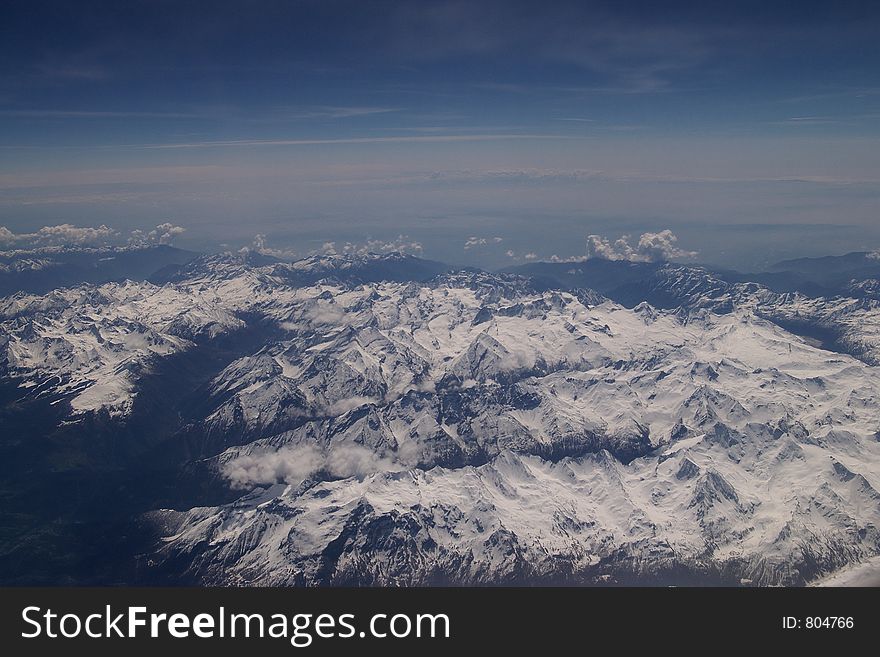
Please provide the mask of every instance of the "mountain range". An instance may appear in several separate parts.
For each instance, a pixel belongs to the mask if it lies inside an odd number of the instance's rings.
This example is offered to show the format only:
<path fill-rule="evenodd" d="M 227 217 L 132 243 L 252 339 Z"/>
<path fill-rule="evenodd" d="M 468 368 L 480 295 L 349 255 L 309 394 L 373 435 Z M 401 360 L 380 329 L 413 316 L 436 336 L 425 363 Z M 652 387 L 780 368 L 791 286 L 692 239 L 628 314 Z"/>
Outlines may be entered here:
<path fill-rule="evenodd" d="M 5 583 L 188 583 L 217 585 L 658 584 L 804 585 L 880 555 L 880 375 L 880 261 L 869 253 L 783 263 L 767 274 L 749 275 L 692 265 L 599 260 L 531 264 L 500 272 L 462 269 L 406 255 L 314 256 L 289 264 L 255 252 L 196 256 L 164 250 L 147 268 L 148 253 L 134 256 L 130 276 L 110 269 L 24 287 L 0 300 L 0 495 L 0 579 Z"/>

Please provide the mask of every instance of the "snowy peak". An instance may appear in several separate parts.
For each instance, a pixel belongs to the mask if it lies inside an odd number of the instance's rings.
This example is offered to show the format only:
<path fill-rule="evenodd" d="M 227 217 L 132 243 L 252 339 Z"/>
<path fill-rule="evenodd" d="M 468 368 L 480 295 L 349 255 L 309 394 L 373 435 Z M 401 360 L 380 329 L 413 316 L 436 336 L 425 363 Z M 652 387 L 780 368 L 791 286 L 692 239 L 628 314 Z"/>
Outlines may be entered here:
<path fill-rule="evenodd" d="M 876 440 L 880 376 L 870 363 L 880 344 L 878 304 L 867 298 L 813 298 L 748 283 L 728 283 L 705 269 L 667 264 L 614 266 L 623 277 L 614 294 L 623 294 L 638 273 L 648 297 L 628 306 L 582 286 L 585 276 L 556 287 L 533 275 L 446 270 L 406 256 L 315 257 L 292 264 L 231 254 L 203 257 L 181 267 L 167 283 L 105 283 L 0 299 L 0 361 L 5 382 L 25 398 L 65 405 L 61 422 L 86 426 L 99 413 L 124 427 L 134 404 L 163 384 L 163 362 L 207 363 L 162 445 L 189 458 L 183 469 L 195 490 L 223 490 L 229 505 L 192 498 L 189 511 L 156 510 L 149 518 L 166 536 L 151 557 L 156 572 L 216 584 L 349 584 L 670 582 L 673 573 L 691 573 L 713 583 L 801 584 L 880 551 L 880 443 Z M 834 328 L 837 348 L 809 335 L 803 326 Z"/>

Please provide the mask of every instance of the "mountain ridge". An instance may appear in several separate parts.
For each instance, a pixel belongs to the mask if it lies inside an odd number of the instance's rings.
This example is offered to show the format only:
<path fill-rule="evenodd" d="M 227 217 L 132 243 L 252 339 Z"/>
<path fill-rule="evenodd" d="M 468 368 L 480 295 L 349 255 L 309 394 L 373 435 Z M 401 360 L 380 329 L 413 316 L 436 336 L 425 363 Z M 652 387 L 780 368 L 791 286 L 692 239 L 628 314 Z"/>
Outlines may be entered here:
<path fill-rule="evenodd" d="M 178 269 L 173 281 L 111 283 L 7 297 L 0 304 L 4 378 L 27 401 L 52 403 L 67 434 L 78 436 L 99 418 L 108 427 L 128 425 L 138 405 L 149 406 L 157 393 L 141 383 L 162 373 L 168 359 L 196 357 L 222 341 L 233 348 L 193 378 L 185 414 L 169 417 L 163 433 L 119 464 L 137 469 L 148 446 L 164 473 L 139 498 L 138 532 L 155 532 L 155 541 L 137 548 L 150 556 L 136 567 L 140 581 L 262 585 L 579 583 L 586 584 L 702 582 L 800 585 L 880 553 L 880 446 L 875 413 L 880 381 L 871 363 L 878 348 L 878 304 L 870 300 L 781 294 L 755 283 L 728 283 L 704 268 L 657 262 L 643 296 L 669 301 L 665 309 L 643 300 L 629 307 L 583 286 L 578 274 L 564 287 L 519 274 L 446 269 L 401 256 L 315 258 L 289 264 L 241 254 L 203 257 Z M 779 325 L 785 321 L 835 326 L 857 356 L 829 351 Z M 88 478 L 92 466 L 86 460 L 65 467 Z"/>

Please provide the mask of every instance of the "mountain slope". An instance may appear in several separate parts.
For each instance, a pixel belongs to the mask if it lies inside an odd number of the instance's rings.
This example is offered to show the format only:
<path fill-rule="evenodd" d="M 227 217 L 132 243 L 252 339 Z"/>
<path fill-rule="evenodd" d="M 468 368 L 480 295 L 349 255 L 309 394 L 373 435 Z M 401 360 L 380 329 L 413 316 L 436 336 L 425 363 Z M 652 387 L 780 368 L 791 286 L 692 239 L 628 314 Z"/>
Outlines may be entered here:
<path fill-rule="evenodd" d="M 586 288 L 518 275 L 455 271 L 398 257 L 319 258 L 287 264 L 244 255 L 205 256 L 181 268 L 168 283 L 111 284 L 5 298 L 0 313 L 6 376 L 26 397 L 68 404 L 66 431 L 100 412 L 124 426 L 135 403 L 154 393 L 142 384 L 170 358 L 200 352 L 249 328 L 262 327 L 190 394 L 191 404 L 160 442 L 166 458 L 183 458 L 174 511 L 159 496 L 144 520 L 161 538 L 137 572 L 148 581 L 223 584 L 297 584 L 695 583 L 800 585 L 880 553 L 880 425 L 877 414 L 880 380 L 872 362 L 880 320 L 872 302 L 778 294 L 753 283 L 727 283 L 702 268 L 664 264 L 651 269 L 644 295 L 670 299 L 667 310 L 643 302 L 627 307 Z M 814 328 L 824 322 L 864 341 L 860 357 L 828 350 L 779 326 L 795 319 Z M 625 282 L 618 288 L 637 298 L 639 287 Z"/>
<path fill-rule="evenodd" d="M 196 253 L 164 245 L 135 248 L 90 248 L 48 247 L 37 249 L 0 252 L 0 296 L 21 292 L 42 294 L 54 289 L 85 283 L 99 284 L 113 281 L 134 280 L 145 280 L 158 271 L 169 266 L 177 267 L 197 257 Z"/>

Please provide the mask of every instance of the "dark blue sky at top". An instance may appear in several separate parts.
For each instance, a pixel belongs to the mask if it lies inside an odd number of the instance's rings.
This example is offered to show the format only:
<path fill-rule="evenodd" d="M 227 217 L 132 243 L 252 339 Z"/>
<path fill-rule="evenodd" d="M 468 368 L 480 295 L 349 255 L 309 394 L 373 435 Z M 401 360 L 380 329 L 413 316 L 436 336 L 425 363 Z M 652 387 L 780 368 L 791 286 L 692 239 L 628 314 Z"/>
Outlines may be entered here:
<path fill-rule="evenodd" d="M 759 129 L 753 122 L 806 118 L 851 121 L 852 130 L 878 107 L 873 95 L 880 82 L 880 13 L 868 3 L 765 2 L 761 3 L 561 2 L 297 2 L 274 0 L 247 2 L 38 2 L 4 2 L 0 42 L 5 139 L 13 141 L 52 138 L 114 140 L 143 135 L 173 142 L 174 130 L 234 137 L 322 134 L 328 136 L 357 133 L 360 129 L 495 126 L 500 122 L 565 132 L 564 119 L 586 119 L 590 122 L 650 121 L 661 127 Z M 863 91 L 862 102 L 834 95 Z M 80 119 L 73 135 L 61 119 Z"/>
<path fill-rule="evenodd" d="M 57 2 L 6 0 L 0 8 L 0 195 L 0 222 L 19 232 L 44 223 L 86 223 L 92 218 L 127 226 L 163 218 L 185 223 L 192 239 L 218 226 L 234 240 L 260 231 L 287 243 L 376 237 L 394 232 L 418 233 L 428 216 L 454 234 L 442 250 L 467 233 L 508 228 L 507 243 L 525 240 L 514 211 L 548 216 L 565 240 L 595 230 L 639 229 L 736 223 L 871 225 L 880 167 L 872 156 L 880 122 L 880 9 L 868 2 L 355 2 L 229 1 Z M 813 186 L 795 200 L 792 189 L 773 187 L 796 180 Z M 763 207 L 739 207 L 743 193 L 763 198 Z M 521 176 L 499 188 L 498 171 Z M 587 170 L 609 178 L 580 184 Z"/>

